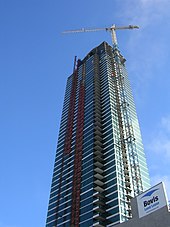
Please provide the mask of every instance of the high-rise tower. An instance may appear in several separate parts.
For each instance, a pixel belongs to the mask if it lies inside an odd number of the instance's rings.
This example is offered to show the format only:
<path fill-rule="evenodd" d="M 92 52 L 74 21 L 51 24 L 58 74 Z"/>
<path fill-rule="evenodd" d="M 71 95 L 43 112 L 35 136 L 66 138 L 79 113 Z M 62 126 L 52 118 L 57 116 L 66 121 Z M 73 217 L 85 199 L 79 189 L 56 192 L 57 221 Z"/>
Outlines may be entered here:
<path fill-rule="evenodd" d="M 110 226 L 128 220 L 131 216 L 130 198 L 147 189 L 150 185 L 149 176 L 144 153 L 138 121 L 133 98 L 125 66 L 125 59 L 121 54 L 117 46 L 113 48 L 104 41 L 102 44 L 90 51 L 84 59 L 76 62 L 73 74 L 68 78 L 65 95 L 57 149 L 49 203 L 46 227 L 71 227 L 83 227 L 94 226 L 99 227 Z"/>

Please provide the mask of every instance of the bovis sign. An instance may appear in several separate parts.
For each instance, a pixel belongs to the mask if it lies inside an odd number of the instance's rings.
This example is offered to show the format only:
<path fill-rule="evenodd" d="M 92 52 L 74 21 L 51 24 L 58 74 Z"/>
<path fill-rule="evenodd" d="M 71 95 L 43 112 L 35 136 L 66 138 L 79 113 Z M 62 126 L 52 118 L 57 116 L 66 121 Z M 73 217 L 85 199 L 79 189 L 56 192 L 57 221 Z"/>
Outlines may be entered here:
<path fill-rule="evenodd" d="M 153 212 L 163 207 L 168 205 L 167 198 L 164 187 L 164 185 L 162 182 L 157 185 L 153 187 L 149 190 L 139 195 L 137 198 L 138 209 L 139 217 L 140 218 Z"/>

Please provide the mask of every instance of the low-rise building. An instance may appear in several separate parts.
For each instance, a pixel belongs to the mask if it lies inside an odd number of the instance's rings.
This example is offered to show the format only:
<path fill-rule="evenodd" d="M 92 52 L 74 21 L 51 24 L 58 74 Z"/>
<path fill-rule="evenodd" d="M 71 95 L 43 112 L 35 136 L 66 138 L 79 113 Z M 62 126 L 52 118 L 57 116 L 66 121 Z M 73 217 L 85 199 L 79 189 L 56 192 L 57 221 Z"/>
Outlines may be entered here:
<path fill-rule="evenodd" d="M 160 183 L 136 197 L 131 200 L 132 212 L 132 219 L 126 222 L 116 225 L 116 227 L 170 227 L 170 209 L 167 198 L 163 183 Z"/>

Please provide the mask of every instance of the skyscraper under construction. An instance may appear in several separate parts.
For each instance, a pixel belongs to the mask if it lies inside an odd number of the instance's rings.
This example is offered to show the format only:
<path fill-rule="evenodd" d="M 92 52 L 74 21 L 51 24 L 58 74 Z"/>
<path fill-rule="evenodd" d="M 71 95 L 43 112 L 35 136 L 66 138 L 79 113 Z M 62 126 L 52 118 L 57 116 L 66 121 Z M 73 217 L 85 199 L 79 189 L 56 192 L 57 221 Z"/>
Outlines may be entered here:
<path fill-rule="evenodd" d="M 97 47 L 91 50 L 83 60 L 76 60 L 73 74 L 68 77 L 61 121 L 55 162 L 50 195 L 46 225 L 46 227 L 79 227 L 88 227 L 93 226 L 100 227 L 111 226 L 125 221 L 131 218 L 131 210 L 130 199 L 146 189 L 150 186 L 149 176 L 135 107 L 129 82 L 125 66 L 125 59 L 120 52 L 117 45 L 111 47 L 108 43 L 104 42 Z"/>

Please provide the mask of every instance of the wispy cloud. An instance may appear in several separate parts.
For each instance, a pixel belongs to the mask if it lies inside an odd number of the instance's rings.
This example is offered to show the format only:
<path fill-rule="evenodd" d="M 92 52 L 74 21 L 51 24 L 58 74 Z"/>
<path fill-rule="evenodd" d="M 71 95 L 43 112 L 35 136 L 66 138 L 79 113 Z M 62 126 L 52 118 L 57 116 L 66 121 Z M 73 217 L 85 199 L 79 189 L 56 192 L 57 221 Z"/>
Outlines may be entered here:
<path fill-rule="evenodd" d="M 170 116 L 166 116 L 168 117 L 162 117 L 161 122 L 162 127 L 166 130 L 167 133 L 170 133 Z"/>
<path fill-rule="evenodd" d="M 145 148 L 150 152 L 148 152 L 152 158 L 150 162 L 150 169 L 152 173 L 151 181 L 152 185 L 154 185 L 162 181 L 164 182 L 166 187 L 169 200 L 170 200 L 170 174 L 169 170 L 170 154 L 170 115 L 168 115 L 161 118 L 159 123 L 155 126 L 155 129 L 149 137 L 148 135 L 148 144 Z"/>
<path fill-rule="evenodd" d="M 124 13 L 121 19 L 127 23 L 132 24 L 139 25 L 140 29 L 137 31 L 127 33 L 130 35 L 127 41 L 128 56 L 126 54 L 128 61 L 128 71 L 131 76 L 131 81 L 135 83 L 135 96 L 139 102 L 141 99 L 141 95 L 146 98 L 147 90 L 151 84 L 151 80 L 156 76 L 156 70 L 165 67 L 166 60 L 169 53 L 167 49 L 167 44 L 169 41 L 170 35 L 168 31 L 170 26 L 170 13 L 169 15 L 170 7 L 170 0 L 138 0 L 140 1 L 132 0 L 125 0 L 124 3 Z"/>
<path fill-rule="evenodd" d="M 153 151 L 151 152 L 156 153 L 160 155 L 160 157 L 162 157 L 168 161 L 170 161 L 170 116 L 165 116 L 167 117 L 162 117 L 161 121 L 160 119 L 160 125 L 159 123 L 155 131 L 155 132 L 152 133 L 152 137 L 149 144 L 148 145 L 148 150 Z"/>
<path fill-rule="evenodd" d="M 164 133 L 162 132 L 158 132 L 160 133 L 156 135 L 154 139 L 153 139 L 148 147 L 149 147 L 149 150 L 151 150 L 156 153 L 159 153 L 162 157 L 167 158 L 168 158 L 169 161 L 170 159 L 170 140 L 169 136 L 168 136 Z"/>
<path fill-rule="evenodd" d="M 132 22 L 137 22 L 141 24 L 143 28 L 153 23 L 156 25 L 157 25 L 159 19 L 159 21 L 167 17 L 169 17 L 170 15 L 169 16 L 170 1 L 166 0 L 140 0 L 136 2 L 137 1 L 132 0 L 131 3 L 130 5 L 128 0 L 127 2 L 126 0 L 126 7 L 128 15 L 127 15 L 129 19 L 130 17 Z"/>

